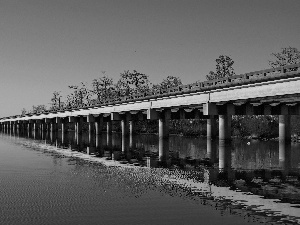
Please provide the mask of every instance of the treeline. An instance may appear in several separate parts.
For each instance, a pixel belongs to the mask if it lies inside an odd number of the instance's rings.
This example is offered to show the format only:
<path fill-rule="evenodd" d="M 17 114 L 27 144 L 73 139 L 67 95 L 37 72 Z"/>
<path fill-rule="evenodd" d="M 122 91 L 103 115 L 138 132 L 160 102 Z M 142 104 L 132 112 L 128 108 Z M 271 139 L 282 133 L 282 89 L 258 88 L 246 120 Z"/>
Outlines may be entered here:
<path fill-rule="evenodd" d="M 129 98 L 136 96 L 158 94 L 169 88 L 177 87 L 183 84 L 182 83 L 180 77 L 168 76 L 160 83 L 156 84 L 151 83 L 148 75 L 135 70 L 131 71 L 127 70 L 120 74 L 119 81 L 115 82 L 103 71 L 101 77 L 93 79 L 90 83 L 82 82 L 80 84 L 68 86 L 71 93 L 64 97 L 59 91 L 54 91 L 48 108 L 45 104 L 33 106 L 31 110 L 27 110 L 23 107 L 21 114 L 24 115 L 27 113 L 41 113 L 47 110 L 57 110 L 69 108 L 74 108 L 106 103 L 111 101 L 112 99 L 117 100 L 121 100 L 125 97 Z M 300 63 L 300 51 L 296 48 L 288 47 L 286 48 L 282 48 L 280 52 L 270 54 L 276 59 L 269 61 L 269 66 L 274 68 L 276 67 Z M 220 55 L 216 60 L 216 67 L 215 71 L 210 71 L 206 77 L 207 80 L 211 80 L 235 75 L 233 66 L 234 62 L 228 55 Z"/>
<path fill-rule="evenodd" d="M 167 76 L 161 83 L 155 84 L 151 83 L 148 75 L 139 72 L 135 70 L 131 71 L 127 70 L 120 74 L 120 77 L 118 81 L 114 83 L 112 78 L 108 77 L 104 71 L 102 76 L 93 80 L 90 83 L 82 82 L 78 85 L 70 85 L 68 86 L 71 92 L 64 98 L 59 91 L 53 91 L 49 109 L 44 105 L 33 106 L 31 110 L 22 109 L 22 115 L 29 113 L 41 113 L 47 110 L 58 110 L 67 108 L 82 107 L 90 105 L 101 104 L 109 102 L 112 99 L 121 99 L 126 96 L 127 97 L 149 93 L 159 93 L 163 90 L 181 85 L 183 84 L 180 78 L 173 76 Z"/>
<path fill-rule="evenodd" d="M 166 89 L 180 86 L 183 83 L 179 77 L 167 76 L 161 83 L 155 84 L 151 83 L 148 75 L 135 70 L 131 71 L 127 70 L 120 74 L 118 81 L 114 82 L 113 79 L 106 75 L 106 72 L 102 72 L 102 76 L 94 79 L 89 83 L 85 82 L 75 85 L 69 85 L 70 94 L 66 96 L 62 96 L 60 91 L 54 91 L 49 106 L 43 105 L 33 106 L 31 110 L 22 109 L 22 115 L 29 113 L 42 113 L 48 110 L 59 110 L 69 108 L 75 108 L 98 104 L 104 104 L 113 100 L 121 100 L 125 97 L 132 97 L 144 95 L 149 95 L 161 93 Z M 250 136 L 260 138 L 272 138 L 278 136 L 278 119 L 274 116 L 234 116 L 232 126 L 232 135 L 236 136 L 245 137 Z M 201 121 L 191 120 L 183 120 L 179 121 L 173 120 L 170 124 L 170 132 L 176 134 L 180 134 L 188 136 L 194 136 L 205 135 L 206 131 Z M 282 48 L 280 52 L 271 54 L 275 59 L 269 61 L 269 66 L 273 68 L 293 64 L 300 63 L 300 51 L 296 48 L 289 47 Z M 229 56 L 221 55 L 216 60 L 216 67 L 215 71 L 210 71 L 206 77 L 207 80 L 211 80 L 235 75 L 233 67 L 234 62 Z M 157 124 L 153 122 L 145 121 L 137 123 L 137 131 L 142 133 L 149 132 L 156 132 L 157 128 Z M 300 124 L 294 118 L 292 130 L 295 134 L 300 134 Z M 117 124 L 115 130 L 120 130 Z"/>

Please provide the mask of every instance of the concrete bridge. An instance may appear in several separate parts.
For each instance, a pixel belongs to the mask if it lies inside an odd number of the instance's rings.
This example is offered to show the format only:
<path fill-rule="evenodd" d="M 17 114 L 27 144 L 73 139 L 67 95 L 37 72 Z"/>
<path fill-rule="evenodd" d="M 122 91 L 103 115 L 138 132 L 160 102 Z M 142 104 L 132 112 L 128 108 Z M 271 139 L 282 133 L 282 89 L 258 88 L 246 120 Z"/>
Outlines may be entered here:
<path fill-rule="evenodd" d="M 99 134 L 102 127 L 105 123 L 109 134 L 112 128 L 112 121 L 121 121 L 122 129 L 122 137 L 132 135 L 135 120 L 158 120 L 159 126 L 159 147 L 160 157 L 164 158 L 167 141 L 169 135 L 168 128 L 168 120 L 173 119 L 207 119 L 207 136 L 209 139 L 216 136 L 216 116 L 219 116 L 219 148 L 223 153 L 226 141 L 230 139 L 231 115 L 279 115 L 279 138 L 282 143 L 290 140 L 290 115 L 300 115 L 300 64 L 286 66 L 243 74 L 225 78 L 179 86 L 179 87 L 166 89 L 155 93 L 143 93 L 136 95 L 113 99 L 103 104 L 93 104 L 75 108 L 66 108 L 58 110 L 46 111 L 39 114 L 29 114 L 6 117 L 0 119 L 0 129 L 4 132 L 16 132 L 38 130 L 45 130 L 56 131 L 59 129 L 63 134 L 66 130 L 66 123 L 74 123 L 76 133 L 81 133 L 83 122 L 89 122 L 89 132 Z"/>

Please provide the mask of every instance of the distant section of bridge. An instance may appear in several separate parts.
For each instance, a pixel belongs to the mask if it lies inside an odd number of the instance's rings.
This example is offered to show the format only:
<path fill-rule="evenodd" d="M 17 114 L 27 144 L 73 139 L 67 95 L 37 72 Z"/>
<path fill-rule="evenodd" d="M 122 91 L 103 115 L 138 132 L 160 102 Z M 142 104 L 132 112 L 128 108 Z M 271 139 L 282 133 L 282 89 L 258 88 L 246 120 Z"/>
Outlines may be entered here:
<path fill-rule="evenodd" d="M 3 132 L 26 130 L 45 130 L 56 131 L 58 126 L 65 133 L 66 123 L 75 123 L 76 132 L 80 133 L 82 129 L 82 124 L 84 121 L 89 123 L 90 132 L 94 131 L 98 134 L 103 124 L 106 123 L 107 131 L 111 132 L 111 121 L 119 120 L 122 124 L 122 134 L 125 136 L 132 133 L 134 120 L 159 120 L 159 139 L 166 139 L 168 136 L 168 120 L 173 119 L 207 119 L 207 135 L 209 139 L 215 135 L 215 116 L 219 116 L 219 139 L 222 144 L 225 140 L 230 139 L 230 127 L 231 115 L 279 115 L 279 132 L 280 140 L 285 140 L 290 139 L 289 118 L 290 115 L 300 115 L 300 64 L 295 64 L 271 69 L 248 73 L 225 78 L 190 84 L 167 89 L 154 93 L 143 93 L 131 96 L 116 98 L 102 104 L 93 104 L 75 108 L 69 107 L 63 109 L 48 111 L 38 114 L 31 113 L 31 114 L 12 116 L 0 119 L 0 128 Z M 163 144 L 159 146 L 162 153 L 164 148 Z"/>

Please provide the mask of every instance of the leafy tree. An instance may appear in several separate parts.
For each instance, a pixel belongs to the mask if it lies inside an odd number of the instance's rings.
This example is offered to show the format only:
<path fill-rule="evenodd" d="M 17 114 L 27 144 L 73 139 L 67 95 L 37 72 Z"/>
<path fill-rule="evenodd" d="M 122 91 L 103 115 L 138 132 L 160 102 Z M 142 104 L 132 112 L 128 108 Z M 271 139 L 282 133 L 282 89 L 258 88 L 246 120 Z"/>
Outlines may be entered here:
<path fill-rule="evenodd" d="M 92 93 L 96 95 L 97 97 L 97 101 L 98 103 L 102 103 L 107 100 L 108 100 L 112 97 L 113 85 L 113 80 L 105 75 L 105 72 L 102 72 L 104 75 L 101 77 L 92 81 L 92 84 L 93 88 Z"/>
<path fill-rule="evenodd" d="M 275 57 L 275 60 L 271 61 L 269 61 L 269 65 L 273 68 L 289 65 L 300 63 L 300 53 L 298 49 L 296 48 L 291 47 L 281 48 L 281 52 L 275 53 L 270 54 Z"/>
<path fill-rule="evenodd" d="M 51 104 L 50 102 L 51 106 L 50 109 L 53 110 L 60 109 L 62 106 L 61 97 L 62 97 L 60 93 L 61 92 L 55 91 L 54 90 L 53 95 L 51 99 Z"/>
<path fill-rule="evenodd" d="M 181 79 L 179 77 L 171 76 L 166 76 L 168 77 L 164 79 L 161 83 L 153 85 L 151 89 L 152 89 L 152 92 L 157 93 L 168 88 L 177 87 L 181 85 L 182 85 Z"/>
<path fill-rule="evenodd" d="M 181 79 L 179 77 L 171 76 L 167 76 L 167 78 L 162 81 L 160 85 L 162 89 L 163 88 L 168 88 L 177 87 L 181 85 L 182 85 Z"/>
<path fill-rule="evenodd" d="M 67 100 L 68 106 L 73 106 L 78 107 L 87 104 L 89 104 L 91 100 L 91 92 L 87 87 L 87 85 L 83 82 L 81 82 L 80 86 L 76 85 L 70 85 L 69 88 L 74 92 L 67 96 Z"/>
<path fill-rule="evenodd" d="M 32 106 L 32 113 L 42 113 L 46 111 L 47 109 L 45 105 L 38 105 L 36 106 Z"/>
<path fill-rule="evenodd" d="M 140 73 L 135 70 L 134 69 L 132 73 L 128 70 L 120 74 L 121 78 L 120 79 L 117 83 L 116 86 L 116 90 L 120 96 L 128 96 L 137 93 L 145 92 L 149 91 L 150 81 L 149 83 L 148 76 L 142 73 Z"/>
<path fill-rule="evenodd" d="M 216 59 L 216 72 L 210 71 L 208 75 L 206 75 L 207 80 L 219 79 L 220 78 L 229 77 L 235 75 L 235 73 L 233 67 L 234 61 L 228 56 L 224 55 L 220 55 L 219 58 Z"/>
<path fill-rule="evenodd" d="M 24 116 L 27 112 L 27 111 L 24 107 L 21 111 L 21 115 Z"/>

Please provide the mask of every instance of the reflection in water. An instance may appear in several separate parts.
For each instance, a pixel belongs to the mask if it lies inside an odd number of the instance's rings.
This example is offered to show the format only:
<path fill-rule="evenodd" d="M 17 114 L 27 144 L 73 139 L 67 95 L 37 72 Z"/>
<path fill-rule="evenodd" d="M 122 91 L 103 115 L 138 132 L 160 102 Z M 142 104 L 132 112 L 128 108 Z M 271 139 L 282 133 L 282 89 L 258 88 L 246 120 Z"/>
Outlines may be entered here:
<path fill-rule="evenodd" d="M 254 140 L 249 141 L 239 140 L 233 140 L 232 143 L 204 138 L 189 138 L 170 135 L 169 139 L 160 138 L 156 135 L 135 135 L 123 136 L 118 133 L 102 133 L 98 136 L 87 132 L 80 135 L 76 132 L 57 132 L 35 133 L 31 136 L 29 131 L 25 136 L 36 140 L 45 139 L 50 144 L 62 149 L 66 148 L 98 157 L 104 157 L 107 161 L 116 160 L 121 164 L 145 167 L 168 167 L 166 179 L 180 185 L 192 187 L 192 195 L 205 196 L 211 200 L 216 200 L 221 204 L 228 204 L 233 207 L 255 210 L 251 213 L 257 213 L 265 216 L 269 215 L 275 220 L 281 220 L 285 221 L 284 217 L 276 217 L 276 211 L 286 215 L 290 215 L 289 220 L 299 222 L 294 205 L 288 205 L 284 203 L 300 204 L 300 190 L 299 173 L 300 157 L 299 144 L 293 144 L 271 141 L 265 142 Z"/>

